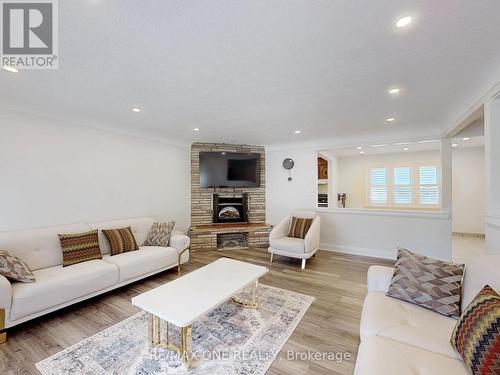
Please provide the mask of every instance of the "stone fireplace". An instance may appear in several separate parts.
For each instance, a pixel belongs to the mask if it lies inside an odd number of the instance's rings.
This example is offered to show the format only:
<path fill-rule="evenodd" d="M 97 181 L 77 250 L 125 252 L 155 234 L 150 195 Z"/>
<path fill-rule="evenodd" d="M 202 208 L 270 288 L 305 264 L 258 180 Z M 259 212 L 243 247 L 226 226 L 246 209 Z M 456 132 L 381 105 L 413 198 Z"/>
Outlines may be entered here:
<path fill-rule="evenodd" d="M 191 239 L 190 251 L 212 250 L 245 247 L 268 247 L 269 232 L 273 228 L 266 223 L 266 195 L 265 166 L 265 150 L 263 146 L 208 143 L 193 143 L 191 147 L 191 227 L 189 232 Z M 258 153 L 260 157 L 260 182 L 258 187 L 238 188 L 201 188 L 200 183 L 199 156 L 200 152 L 217 152 Z"/>
<path fill-rule="evenodd" d="M 248 205 L 248 195 L 246 193 L 238 195 L 225 195 L 213 194 L 213 223 L 247 223 L 248 221 L 247 217 Z"/>

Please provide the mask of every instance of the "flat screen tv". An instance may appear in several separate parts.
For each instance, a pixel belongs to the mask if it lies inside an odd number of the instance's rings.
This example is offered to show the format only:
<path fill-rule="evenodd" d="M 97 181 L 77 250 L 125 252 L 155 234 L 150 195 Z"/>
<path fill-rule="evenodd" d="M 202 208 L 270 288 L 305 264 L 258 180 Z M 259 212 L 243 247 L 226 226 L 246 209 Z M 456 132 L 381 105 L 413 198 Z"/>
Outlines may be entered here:
<path fill-rule="evenodd" d="M 252 153 L 209 152 L 200 152 L 199 157 L 200 179 L 200 188 L 247 188 L 260 186 L 260 154 Z"/>

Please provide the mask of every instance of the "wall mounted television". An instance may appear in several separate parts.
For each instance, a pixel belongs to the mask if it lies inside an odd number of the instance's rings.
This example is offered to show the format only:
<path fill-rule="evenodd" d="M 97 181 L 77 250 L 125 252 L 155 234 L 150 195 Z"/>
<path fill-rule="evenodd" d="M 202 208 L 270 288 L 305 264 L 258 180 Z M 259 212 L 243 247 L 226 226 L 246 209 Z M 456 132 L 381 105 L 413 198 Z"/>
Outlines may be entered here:
<path fill-rule="evenodd" d="M 254 153 L 215 152 L 214 152 L 200 152 L 199 156 L 200 188 L 251 188 L 260 186 L 260 154 Z"/>

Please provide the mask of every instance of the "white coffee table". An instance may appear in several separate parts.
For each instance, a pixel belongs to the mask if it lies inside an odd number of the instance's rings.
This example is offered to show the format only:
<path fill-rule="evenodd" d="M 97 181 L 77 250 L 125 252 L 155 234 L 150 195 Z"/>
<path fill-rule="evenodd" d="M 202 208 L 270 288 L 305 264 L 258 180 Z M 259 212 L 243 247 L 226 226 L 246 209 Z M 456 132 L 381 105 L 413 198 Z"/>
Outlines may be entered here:
<path fill-rule="evenodd" d="M 257 302 L 254 295 L 258 285 L 258 279 L 268 272 L 268 268 L 247 263 L 227 258 L 221 258 L 216 261 L 177 279 L 132 298 L 132 304 L 141 308 L 149 313 L 149 344 L 153 346 L 162 346 L 178 351 L 189 368 L 191 364 L 190 355 L 192 348 L 191 334 L 193 322 L 202 316 L 228 300 L 239 292 L 248 287 L 252 286 L 252 296 L 250 301 L 233 301 L 245 307 L 257 308 Z M 181 328 L 180 348 L 169 341 L 169 328 L 169 322 Z M 167 332 L 165 340 L 161 339 L 161 320 L 167 323 Z"/>

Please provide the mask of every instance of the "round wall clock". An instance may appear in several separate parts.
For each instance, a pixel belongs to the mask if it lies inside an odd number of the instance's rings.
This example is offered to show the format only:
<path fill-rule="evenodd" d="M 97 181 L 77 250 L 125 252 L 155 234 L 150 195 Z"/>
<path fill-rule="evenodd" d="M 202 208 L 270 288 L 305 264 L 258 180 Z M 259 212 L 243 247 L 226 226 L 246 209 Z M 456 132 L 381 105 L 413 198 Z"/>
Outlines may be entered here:
<path fill-rule="evenodd" d="M 285 169 L 289 170 L 293 168 L 294 167 L 294 163 L 293 159 L 289 158 L 285 158 L 287 159 L 284 159 L 282 164 Z"/>
<path fill-rule="evenodd" d="M 289 174 L 288 181 L 292 181 L 291 173 L 291 169 L 294 167 L 294 163 L 293 159 L 289 158 L 287 158 L 283 160 L 282 164 L 285 169 L 288 170 Z"/>

